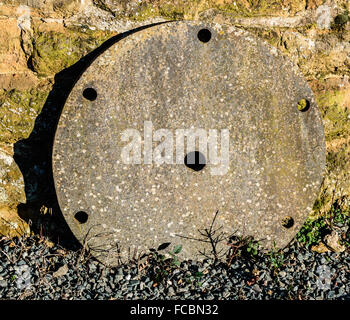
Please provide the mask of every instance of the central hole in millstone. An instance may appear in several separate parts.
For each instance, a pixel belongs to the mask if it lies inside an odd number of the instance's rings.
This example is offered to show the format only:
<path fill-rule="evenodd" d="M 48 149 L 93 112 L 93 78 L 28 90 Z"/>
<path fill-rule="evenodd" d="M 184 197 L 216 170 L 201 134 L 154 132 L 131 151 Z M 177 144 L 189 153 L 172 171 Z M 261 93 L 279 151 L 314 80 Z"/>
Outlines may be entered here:
<path fill-rule="evenodd" d="M 184 159 L 184 162 L 187 167 L 195 171 L 201 171 L 206 165 L 206 161 L 205 156 L 200 152 L 198 151 L 188 152 Z"/>

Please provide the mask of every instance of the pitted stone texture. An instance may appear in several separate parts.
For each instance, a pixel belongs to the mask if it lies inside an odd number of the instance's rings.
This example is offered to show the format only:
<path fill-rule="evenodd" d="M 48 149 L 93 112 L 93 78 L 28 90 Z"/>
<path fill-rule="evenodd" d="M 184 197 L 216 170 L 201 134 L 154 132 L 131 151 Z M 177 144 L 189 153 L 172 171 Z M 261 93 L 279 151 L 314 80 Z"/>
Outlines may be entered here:
<path fill-rule="evenodd" d="M 171 242 L 171 246 L 183 244 L 182 257 L 196 259 L 202 257 L 201 252 L 210 252 L 210 248 L 198 231 L 209 227 L 217 210 L 218 214 L 214 227 L 228 237 L 233 234 L 252 236 L 267 248 L 285 246 L 296 234 L 310 211 L 319 190 L 325 165 L 325 147 L 323 125 L 312 91 L 295 66 L 272 47 L 246 32 L 231 26 L 190 22 L 172 22 L 147 29 L 123 39 L 98 57 L 77 83 L 65 105 L 56 134 L 53 157 L 54 178 L 60 205 L 67 222 L 80 242 L 86 239 L 97 258 L 108 264 L 117 264 L 119 254 L 125 259 L 136 250 L 146 252 L 150 248 L 157 248 L 161 243 Z M 121 150 L 127 143 L 120 140 L 124 129 L 138 129 L 143 135 L 144 121 L 153 121 L 154 131 L 163 128 L 172 130 L 194 128 L 230 130 L 230 166 L 226 175 L 214 176 L 210 174 L 211 163 L 198 173 L 182 165 L 125 165 L 121 158 Z M 203 27 L 212 31 L 212 39 L 204 44 L 196 36 Z M 82 96 L 85 88 L 96 88 L 98 98 L 92 102 Z M 81 225 L 74 217 L 77 210 L 88 213 L 88 221 Z M 310 108 L 305 112 L 298 111 L 297 105 L 302 98 L 310 101 Z M 295 223 L 290 229 L 282 225 L 286 217 L 292 217 Z M 227 242 L 219 243 L 218 249 L 227 249 Z"/>
<path fill-rule="evenodd" d="M 18 205 L 20 203 L 26 203 L 26 198 L 24 190 L 24 184 L 23 177 L 17 165 L 13 159 L 12 152 L 8 152 L 0 149 L 0 207 L 9 207 Z M 2 217 L 0 213 L 0 219 Z"/>

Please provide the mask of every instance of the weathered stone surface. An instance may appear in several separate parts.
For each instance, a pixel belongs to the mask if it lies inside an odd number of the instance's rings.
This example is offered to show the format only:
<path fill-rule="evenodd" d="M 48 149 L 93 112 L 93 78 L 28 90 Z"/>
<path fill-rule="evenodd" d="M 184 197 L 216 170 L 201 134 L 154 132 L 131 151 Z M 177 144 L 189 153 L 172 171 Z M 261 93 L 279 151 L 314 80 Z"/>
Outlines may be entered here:
<path fill-rule="evenodd" d="M 7 205 L 12 205 L 21 202 L 25 202 L 24 185 L 23 178 L 19 169 L 13 159 L 12 155 L 5 151 L 0 149 L 0 207 Z"/>
<path fill-rule="evenodd" d="M 88 0 L 80 1 L 24 0 L 1 0 L 0 6 L 0 106 L 3 102 L 2 88 L 7 92 L 13 89 L 28 98 L 36 100 L 38 88 L 48 93 L 54 81 L 55 72 L 60 72 L 73 64 L 113 34 L 126 31 L 142 25 L 169 19 L 187 19 L 230 24 L 251 31 L 288 55 L 299 67 L 313 88 L 323 115 L 327 140 L 327 172 L 320 196 L 316 203 L 314 214 L 324 214 L 334 202 L 346 204 L 350 203 L 349 165 L 350 147 L 346 118 L 339 122 L 338 117 L 325 117 L 326 113 L 334 109 L 345 117 L 349 106 L 346 95 L 337 93 L 349 91 L 349 55 L 350 27 L 349 16 L 350 4 L 348 0 L 252 1 L 239 0 L 235 1 L 214 0 L 202 1 L 165 0 L 149 1 Z M 32 129 L 36 113 L 28 112 L 28 106 L 20 100 L 10 102 L 18 126 L 11 120 L 9 126 L 3 125 L 1 131 L 2 143 L 11 144 L 28 135 Z M 27 198 L 43 199 L 48 195 L 41 193 L 46 183 L 37 181 L 33 186 L 27 183 L 26 189 L 31 191 Z M 40 168 L 48 166 L 33 159 L 33 167 Z M 0 108 L 0 121 L 4 113 L 8 116 L 9 108 Z M 338 97 L 335 104 L 332 97 L 333 93 Z M 39 208 L 44 203 L 37 203 Z M 35 65 L 31 64 L 34 57 Z"/>
<path fill-rule="evenodd" d="M 84 74 L 73 90 L 63 111 L 56 135 L 53 157 L 53 165 L 56 188 L 61 208 L 68 223 L 79 240 L 87 239 L 95 255 L 108 264 L 116 264 L 119 252 L 109 249 L 117 247 L 123 259 L 128 256 L 129 249 L 143 251 L 170 242 L 174 245 L 183 244 L 182 256 L 188 258 L 201 258 L 200 252 L 210 252 L 210 244 L 194 239 L 202 239 L 199 231 L 210 227 L 216 212 L 215 228 L 219 228 L 226 238 L 235 233 L 252 236 L 268 248 L 285 246 L 295 235 L 310 212 L 319 190 L 325 165 L 325 147 L 322 121 L 313 93 L 297 68 L 274 48 L 248 33 L 233 27 L 213 24 L 174 22 L 156 26 L 127 37 L 103 53 Z M 230 159 L 228 171 L 219 176 L 212 173 L 215 166 L 209 161 L 203 170 L 196 172 L 181 164 L 125 164 L 121 156 L 126 143 L 121 140 L 122 131 L 134 128 L 144 133 L 144 121 L 152 121 L 155 130 L 168 128 L 175 135 L 176 129 L 213 129 L 230 131 Z M 202 28 L 210 28 L 212 36 L 209 42 L 203 43 L 196 36 Z M 83 93 L 87 87 L 97 90 L 97 100 L 89 101 Z M 309 102 L 310 107 L 302 113 L 297 109 L 303 99 Z M 224 240 L 217 249 L 228 248 Z M 77 216 L 77 212 L 85 212 L 82 216 L 87 222 Z M 153 149 L 159 144 L 153 141 Z"/>
<path fill-rule="evenodd" d="M 338 231 L 333 230 L 331 234 L 327 235 L 324 240 L 328 247 L 332 249 L 335 252 L 344 252 L 346 249 L 345 245 L 340 244 L 340 238 L 338 233 L 336 232 Z"/>
<path fill-rule="evenodd" d="M 0 18 L 0 22 L 1 26 L 0 31 L 0 88 L 6 88 L 29 89 L 33 87 L 37 82 L 35 75 L 28 69 L 26 56 L 24 52 L 21 48 L 21 30 L 18 26 L 16 19 Z"/>
<path fill-rule="evenodd" d="M 320 244 L 313 246 L 312 246 L 311 250 L 319 253 L 325 253 L 330 251 L 327 247 L 322 241 Z"/>
<path fill-rule="evenodd" d="M 24 183 L 23 178 L 19 169 L 13 159 L 11 150 L 7 147 L 3 147 L 0 151 L 0 236 L 17 236 L 29 232 L 29 227 L 23 220 L 19 218 L 16 207 L 21 202 L 25 202 Z"/>
<path fill-rule="evenodd" d="M 63 265 L 65 266 L 60 267 L 58 270 L 53 273 L 53 277 L 55 277 L 56 278 L 61 277 L 67 274 L 69 270 L 67 265 Z"/>
<path fill-rule="evenodd" d="M 326 135 L 327 157 L 327 171 L 326 175 L 319 198 L 315 204 L 315 212 L 318 214 L 325 214 L 335 202 L 345 207 L 350 205 L 350 185 L 349 181 L 350 177 L 350 120 L 350 111 L 349 107 L 350 103 L 350 91 L 349 78 L 345 77 L 340 83 L 336 80 L 330 79 L 327 90 L 321 88 L 317 100 L 319 106 L 321 110 L 324 121 Z M 342 89 L 337 89 L 339 87 Z"/>
<path fill-rule="evenodd" d="M 93 3 L 100 8 L 111 12 L 118 17 L 127 17 L 141 20 L 158 15 L 176 19 L 183 18 L 192 18 L 197 17 L 202 12 L 209 9 L 216 9 L 237 16 L 258 16 L 267 15 L 278 16 L 276 15 L 284 16 L 293 15 L 306 9 L 314 9 L 321 5 L 323 1 L 317 0 L 292 0 L 270 1 L 259 0 L 253 1 L 240 0 L 236 1 L 226 0 L 211 0 L 203 1 L 197 0 L 193 1 L 179 0 L 157 0 L 153 1 L 147 0 L 132 0 L 128 1 L 118 0 L 93 0 Z M 344 3 L 346 1 L 337 1 Z"/>
<path fill-rule="evenodd" d="M 85 30 L 85 32 L 73 28 L 62 30 L 46 30 L 42 25 L 37 25 L 34 30 L 32 38 L 33 40 L 33 46 L 30 61 L 33 71 L 42 76 L 49 76 L 55 74 L 77 62 L 82 57 L 100 45 L 113 35 L 109 32 Z"/>
<path fill-rule="evenodd" d="M 23 8 L 24 7 L 28 7 L 38 9 L 44 12 L 58 12 L 65 15 L 71 15 L 75 12 L 80 9 L 80 8 L 84 3 L 84 1 L 78 0 L 58 0 L 60 1 L 54 0 L 3 0 L 0 4 L 2 3 L 6 5 L 18 6 Z"/>
<path fill-rule="evenodd" d="M 19 217 L 16 209 L 8 207 L 0 207 L 0 236 L 13 237 L 17 237 L 26 234 L 28 235 L 30 233 L 30 229 L 27 223 L 20 218 Z"/>
<path fill-rule="evenodd" d="M 33 129 L 35 120 L 42 108 L 49 92 L 32 89 L 32 90 L 14 90 L 0 92 L 0 143 L 9 144 L 28 137 Z"/>

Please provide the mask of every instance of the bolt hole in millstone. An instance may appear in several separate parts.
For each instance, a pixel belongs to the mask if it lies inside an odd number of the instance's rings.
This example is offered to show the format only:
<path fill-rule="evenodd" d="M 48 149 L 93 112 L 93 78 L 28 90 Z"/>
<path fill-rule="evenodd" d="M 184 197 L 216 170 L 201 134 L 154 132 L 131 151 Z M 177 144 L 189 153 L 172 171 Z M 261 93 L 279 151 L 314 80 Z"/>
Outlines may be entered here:
<path fill-rule="evenodd" d="M 82 224 L 86 223 L 88 219 L 88 215 L 87 213 L 83 211 L 76 212 L 74 216 L 77 221 L 81 224 Z"/>
<path fill-rule="evenodd" d="M 83 97 L 88 100 L 92 101 L 96 100 L 97 96 L 97 91 L 95 89 L 91 88 L 86 88 L 83 92 Z"/>
<path fill-rule="evenodd" d="M 198 151 L 193 151 L 195 152 L 190 152 L 185 156 L 184 161 L 185 165 L 189 168 L 195 171 L 201 171 L 206 165 L 206 161 L 205 157 L 202 153 Z"/>
<path fill-rule="evenodd" d="M 308 111 L 310 107 L 310 102 L 306 99 L 301 99 L 298 103 L 297 107 L 299 111 L 304 112 Z"/>
<path fill-rule="evenodd" d="M 291 217 L 285 217 L 282 221 L 282 226 L 287 229 L 289 229 L 293 227 L 294 225 L 294 219 Z"/>
<path fill-rule="evenodd" d="M 212 36 L 211 31 L 207 29 L 201 29 L 198 33 L 198 38 L 201 42 L 206 43 L 210 41 Z"/>

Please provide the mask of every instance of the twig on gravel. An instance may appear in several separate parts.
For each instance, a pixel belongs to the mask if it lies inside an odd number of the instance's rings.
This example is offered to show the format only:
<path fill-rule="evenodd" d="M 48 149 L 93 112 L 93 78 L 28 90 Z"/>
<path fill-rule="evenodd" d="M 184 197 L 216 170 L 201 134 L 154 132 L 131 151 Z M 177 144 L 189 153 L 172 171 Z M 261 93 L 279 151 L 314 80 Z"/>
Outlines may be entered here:
<path fill-rule="evenodd" d="M 10 258 L 9 255 L 7 255 L 4 251 L 0 249 L 0 252 L 6 256 L 9 261 L 13 264 L 15 264 L 15 261 Z"/>
<path fill-rule="evenodd" d="M 218 227 L 217 229 L 214 229 L 214 225 L 219 212 L 220 211 L 216 211 L 216 212 L 209 228 L 204 228 L 203 230 L 199 229 L 198 230 L 199 234 L 203 237 L 202 239 L 198 238 L 189 237 L 181 235 L 176 235 L 180 237 L 191 240 L 202 242 L 209 243 L 211 247 L 211 251 L 209 256 L 205 251 L 200 251 L 199 253 L 205 257 L 209 259 L 213 259 L 211 258 L 214 257 L 214 262 L 218 261 L 220 259 L 226 255 L 226 253 L 223 253 L 224 249 L 218 250 L 217 248 L 218 244 L 224 241 L 228 241 L 230 237 L 227 237 L 224 233 L 219 231 L 222 230 L 222 227 Z"/>

